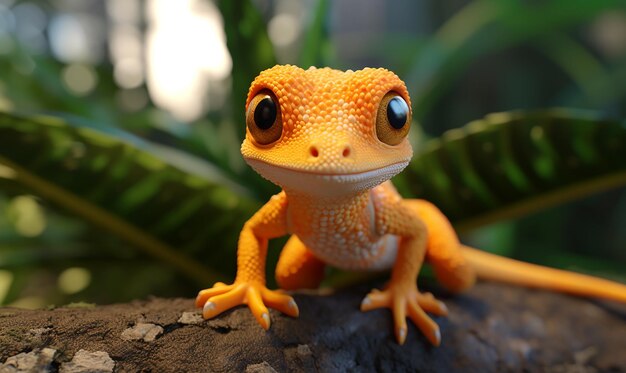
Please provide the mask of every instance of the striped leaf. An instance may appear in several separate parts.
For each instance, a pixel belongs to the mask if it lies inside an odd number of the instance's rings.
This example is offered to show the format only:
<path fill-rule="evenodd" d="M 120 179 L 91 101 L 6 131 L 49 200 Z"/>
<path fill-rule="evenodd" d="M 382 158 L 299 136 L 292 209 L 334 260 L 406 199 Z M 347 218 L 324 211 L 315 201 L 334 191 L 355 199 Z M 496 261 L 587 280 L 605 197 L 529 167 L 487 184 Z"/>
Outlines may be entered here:
<path fill-rule="evenodd" d="M 399 183 L 407 194 L 429 200 L 441 208 L 459 230 L 463 231 L 503 219 L 519 216 L 557 204 L 626 184 L 626 127 L 621 123 L 600 119 L 580 112 L 560 110 L 537 112 L 514 112 L 493 114 L 459 129 L 452 130 L 426 145 L 404 173 Z"/>
<path fill-rule="evenodd" d="M 220 273 L 231 273 L 235 264 L 230 259 L 236 249 L 236 236 L 244 221 L 253 213 L 257 206 L 244 188 L 227 179 L 218 171 L 205 162 L 169 148 L 152 144 L 116 130 L 116 135 L 102 133 L 90 128 L 80 127 L 54 117 L 24 117 L 0 112 L 0 164 L 5 168 L 4 177 L 11 177 L 34 193 L 124 239 L 158 259 L 165 261 L 194 279 L 207 283 L 221 277 Z M 211 269 L 205 267 L 198 262 L 207 263 Z M 5 172 L 8 167 L 14 174 Z M 191 260 L 191 255 L 200 260 Z"/>

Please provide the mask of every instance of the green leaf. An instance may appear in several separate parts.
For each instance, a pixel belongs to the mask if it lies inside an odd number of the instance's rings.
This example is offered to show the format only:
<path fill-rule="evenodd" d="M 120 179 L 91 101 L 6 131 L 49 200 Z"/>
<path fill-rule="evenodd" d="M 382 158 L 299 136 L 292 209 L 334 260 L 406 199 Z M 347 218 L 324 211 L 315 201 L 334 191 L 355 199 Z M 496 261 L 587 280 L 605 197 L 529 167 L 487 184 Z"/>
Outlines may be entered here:
<path fill-rule="evenodd" d="M 329 5 L 329 0 L 319 0 L 311 23 L 306 33 L 303 46 L 300 53 L 299 66 L 306 69 L 311 66 L 316 66 L 319 64 L 323 64 L 324 58 L 324 54 L 329 47 L 329 40 L 326 26 L 326 22 Z"/>
<path fill-rule="evenodd" d="M 408 72 L 400 74 L 404 76 L 413 101 L 414 117 L 420 122 L 459 75 L 478 59 L 490 53 L 526 42 L 560 33 L 568 28 L 589 20 L 601 12 L 609 9 L 624 8 L 624 2 L 617 0 L 555 0 L 539 2 L 530 2 L 515 0 L 500 1 L 486 0 L 472 1 L 444 24 L 427 44 L 420 46 Z"/>
<path fill-rule="evenodd" d="M 237 232 L 257 206 L 245 188 L 228 179 L 209 164 L 169 148 L 149 143 L 118 130 L 112 130 L 116 135 L 102 133 L 90 128 L 76 127 L 70 123 L 54 117 L 29 117 L 0 113 L 0 164 L 13 170 L 15 180 L 36 194 L 77 215 L 107 231 L 126 240 L 150 255 L 168 263 L 188 276 L 205 284 L 232 272 L 231 260 L 223 260 L 235 254 Z M 210 267 L 199 264 L 190 255 L 200 259 Z"/>
<path fill-rule="evenodd" d="M 250 82 L 263 70 L 267 69 L 276 64 L 276 60 L 273 48 L 268 36 L 265 23 L 257 9 L 250 0 L 221 0 L 218 5 L 224 19 L 224 28 L 227 40 L 227 45 L 233 61 L 232 72 L 232 120 L 241 125 L 236 133 L 240 141 L 245 134 L 244 127 L 245 122 L 244 113 L 244 106 Z"/>
<path fill-rule="evenodd" d="M 429 200 L 439 207 L 461 231 L 509 218 L 519 216 L 614 187 L 626 184 L 626 130 L 623 124 L 602 119 L 581 112 L 561 110 L 535 112 L 513 112 L 492 114 L 481 120 L 473 122 L 462 128 L 449 131 L 439 139 L 431 141 L 424 149 L 420 151 L 405 172 L 401 183 L 410 195 Z"/>

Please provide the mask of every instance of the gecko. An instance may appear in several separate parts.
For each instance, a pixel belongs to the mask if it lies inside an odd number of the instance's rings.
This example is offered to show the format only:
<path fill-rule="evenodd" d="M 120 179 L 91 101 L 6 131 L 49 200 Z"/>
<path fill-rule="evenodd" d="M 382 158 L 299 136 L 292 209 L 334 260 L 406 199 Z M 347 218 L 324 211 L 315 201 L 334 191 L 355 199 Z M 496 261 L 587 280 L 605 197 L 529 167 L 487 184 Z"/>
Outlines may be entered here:
<path fill-rule="evenodd" d="M 441 331 L 429 314 L 444 316 L 448 313 L 445 304 L 417 287 L 417 278 L 423 263 L 429 263 L 433 267 L 436 279 L 453 294 L 468 289 L 480 278 L 626 302 L 626 285 L 586 275 L 526 263 L 484 252 L 461 244 L 450 222 L 437 207 L 425 200 L 402 198 L 389 180 L 408 166 L 413 154 L 407 135 L 411 126 L 411 103 L 406 85 L 395 73 L 382 68 L 366 68 L 355 72 L 313 67 L 306 70 L 290 65 L 278 65 L 260 73 L 251 84 L 246 103 L 246 135 L 240 150 L 246 162 L 263 177 L 282 188 L 244 224 L 238 241 L 236 278 L 232 284 L 218 283 L 199 292 L 195 302 L 206 320 L 238 305 L 246 304 L 260 325 L 267 330 L 271 325 L 268 306 L 295 318 L 300 312 L 293 298 L 285 290 L 319 287 L 327 265 L 346 270 L 391 270 L 389 282 L 381 290 L 373 289 L 362 301 L 361 311 L 390 308 L 396 342 L 403 344 L 407 335 L 407 318 L 412 321 L 429 342 L 437 347 L 441 342 Z M 290 237 L 281 252 L 275 271 L 276 282 L 282 290 L 271 290 L 266 287 L 265 269 L 268 240 L 286 235 Z"/>

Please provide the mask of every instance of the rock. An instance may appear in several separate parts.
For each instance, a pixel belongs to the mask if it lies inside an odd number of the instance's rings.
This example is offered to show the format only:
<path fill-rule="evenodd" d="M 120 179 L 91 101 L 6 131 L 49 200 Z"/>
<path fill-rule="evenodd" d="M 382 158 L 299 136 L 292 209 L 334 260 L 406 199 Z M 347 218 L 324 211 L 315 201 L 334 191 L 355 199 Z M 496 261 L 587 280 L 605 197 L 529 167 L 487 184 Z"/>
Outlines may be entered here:
<path fill-rule="evenodd" d="M 184 324 L 190 325 L 193 324 L 199 324 L 203 322 L 204 320 L 202 316 L 199 312 L 183 312 L 181 316 L 178 320 L 179 323 Z"/>
<path fill-rule="evenodd" d="M 92 352 L 81 349 L 74 356 L 70 362 L 61 364 L 59 372 L 62 373 L 112 373 L 116 363 L 111 359 L 107 353 L 102 351 L 98 351 Z"/>
<path fill-rule="evenodd" d="M 49 372 L 52 368 L 52 364 L 56 350 L 49 348 L 45 348 L 41 349 L 36 349 L 28 353 L 21 353 L 7 358 L 4 364 L 0 365 L 0 373 L 45 372 Z"/>
<path fill-rule="evenodd" d="M 270 310 L 272 324 L 268 332 L 262 329 L 246 307 L 239 307 L 214 319 L 188 324 L 198 314 L 191 299 L 154 299 L 90 308 L 60 308 L 49 310 L 0 309 L 0 363 L 24 352 L 30 353 L 48 348 L 57 349 L 52 365 L 67 373 L 69 368 L 83 366 L 80 350 L 98 351 L 102 356 L 98 371 L 168 371 L 239 372 L 259 370 L 283 372 L 367 371 L 494 372 L 544 371 L 555 372 L 626 372 L 626 307 L 615 303 L 594 301 L 554 293 L 481 282 L 467 293 L 455 297 L 420 284 L 448 305 L 449 317 L 433 317 L 441 327 L 442 343 L 440 347 L 432 347 L 413 325 L 409 325 L 406 343 L 400 347 L 393 338 L 391 316 L 389 310 L 377 310 L 365 313 L 359 311 L 360 302 L 371 287 L 363 286 L 322 295 L 311 292 L 294 294 L 300 310 L 300 318 L 292 318 Z M 142 343 L 120 339 L 125 330 L 132 330 Z M 158 337 L 147 343 L 142 342 L 147 335 Z"/>
<path fill-rule="evenodd" d="M 150 342 L 154 340 L 159 335 L 163 333 L 163 327 L 153 324 L 139 322 L 132 327 L 127 329 L 122 332 L 121 337 L 124 340 L 139 340 L 141 339 L 146 342 Z"/>
<path fill-rule="evenodd" d="M 261 363 L 248 365 L 245 370 L 245 373 L 279 373 L 274 369 L 272 368 L 270 364 L 265 361 Z"/>
<path fill-rule="evenodd" d="M 46 336 L 51 330 L 51 328 L 47 327 L 43 327 L 45 328 L 38 328 L 32 329 L 27 332 L 27 337 L 30 338 L 33 343 L 40 344 L 44 343 Z"/>
<path fill-rule="evenodd" d="M 285 348 L 284 353 L 285 360 L 287 361 L 290 369 L 290 371 L 302 371 L 311 372 L 316 371 L 315 362 L 314 358 L 313 353 L 308 345 L 304 344 L 301 344 L 294 348 L 293 347 Z"/>

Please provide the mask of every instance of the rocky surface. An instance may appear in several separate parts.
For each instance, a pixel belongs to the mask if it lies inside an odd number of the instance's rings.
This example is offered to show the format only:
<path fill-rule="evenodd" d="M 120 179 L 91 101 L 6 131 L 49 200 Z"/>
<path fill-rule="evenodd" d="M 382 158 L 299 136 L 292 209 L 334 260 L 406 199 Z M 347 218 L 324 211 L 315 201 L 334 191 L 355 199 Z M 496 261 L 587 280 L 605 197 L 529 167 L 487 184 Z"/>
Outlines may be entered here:
<path fill-rule="evenodd" d="M 156 339 L 156 337 L 163 333 L 163 329 L 161 326 L 149 323 L 138 322 L 134 326 L 123 331 L 120 337 L 125 340 L 142 340 L 146 342 L 150 342 Z"/>
<path fill-rule="evenodd" d="M 232 372 L 328 372 L 357 371 L 496 372 L 509 371 L 588 372 L 626 372 L 626 307 L 544 292 L 493 284 L 482 283 L 464 295 L 451 297 L 436 293 L 449 306 L 450 317 L 435 319 L 441 327 L 443 342 L 439 348 L 431 347 L 411 324 L 405 345 L 398 346 L 392 338 L 390 313 L 384 309 L 362 314 L 358 309 L 361 300 L 368 290 L 367 286 L 346 290 L 331 295 L 295 294 L 302 315 L 297 320 L 271 311 L 272 327 L 267 332 L 260 328 L 247 309 L 238 308 L 210 321 L 201 321 L 191 299 L 153 299 L 117 305 L 32 311 L 8 308 L 0 309 L 0 373 L 31 371 L 68 372 L 155 371 L 164 372 L 199 371 Z"/>

